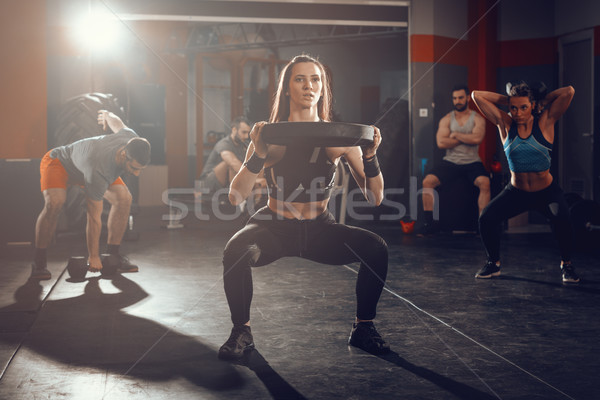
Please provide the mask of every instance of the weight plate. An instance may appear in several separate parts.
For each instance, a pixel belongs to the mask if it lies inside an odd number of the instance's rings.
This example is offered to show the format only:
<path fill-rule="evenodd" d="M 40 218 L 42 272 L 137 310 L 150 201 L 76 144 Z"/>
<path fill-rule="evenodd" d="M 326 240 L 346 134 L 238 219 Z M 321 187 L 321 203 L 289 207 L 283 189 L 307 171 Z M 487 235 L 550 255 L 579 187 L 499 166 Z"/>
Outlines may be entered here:
<path fill-rule="evenodd" d="M 285 145 L 292 145 L 298 143 L 309 143 L 317 147 L 344 147 L 368 145 L 373 143 L 374 131 L 373 126 L 352 123 L 334 122 L 279 122 L 264 125 L 262 131 L 262 136 L 265 141 L 270 144 Z"/>

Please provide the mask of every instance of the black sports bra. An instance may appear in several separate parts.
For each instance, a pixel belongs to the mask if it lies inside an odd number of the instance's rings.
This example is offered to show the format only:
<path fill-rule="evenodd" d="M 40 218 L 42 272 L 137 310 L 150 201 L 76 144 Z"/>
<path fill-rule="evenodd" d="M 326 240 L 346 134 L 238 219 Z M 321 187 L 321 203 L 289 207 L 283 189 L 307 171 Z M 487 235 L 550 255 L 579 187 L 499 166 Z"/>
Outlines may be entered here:
<path fill-rule="evenodd" d="M 324 147 L 315 147 L 311 145 L 302 144 L 286 147 L 285 153 L 281 160 L 269 167 L 265 168 L 265 176 L 269 192 L 269 196 L 281 201 L 306 203 L 325 200 L 329 198 L 334 184 L 336 165 L 329 160 Z"/>

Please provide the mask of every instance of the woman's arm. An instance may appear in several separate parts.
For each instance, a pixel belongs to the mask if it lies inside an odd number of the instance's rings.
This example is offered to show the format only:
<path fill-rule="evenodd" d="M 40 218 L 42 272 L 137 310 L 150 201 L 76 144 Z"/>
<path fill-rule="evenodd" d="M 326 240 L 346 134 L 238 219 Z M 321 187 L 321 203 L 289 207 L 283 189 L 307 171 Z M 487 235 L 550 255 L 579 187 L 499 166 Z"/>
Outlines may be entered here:
<path fill-rule="evenodd" d="M 374 163 L 377 163 L 376 156 L 376 152 L 381 142 L 381 135 L 378 127 L 374 127 L 374 143 L 364 149 L 364 154 L 359 146 L 350 147 L 348 152 L 343 155 L 348 163 L 351 172 L 355 180 L 369 203 L 375 205 L 380 205 L 384 197 L 384 182 L 383 177 L 377 165 L 378 175 L 368 177 L 369 173 L 365 173 L 365 170 L 373 172 Z"/>
<path fill-rule="evenodd" d="M 547 119 L 546 123 L 549 124 L 554 125 L 559 118 L 566 112 L 573 98 L 575 91 L 572 86 L 567 86 L 555 90 L 547 94 L 545 98 L 541 102 L 543 107 L 549 106 L 547 113 Z"/>
<path fill-rule="evenodd" d="M 267 123 L 263 121 L 255 123 L 250 133 L 250 137 L 252 141 L 248 147 L 244 163 L 238 172 L 231 181 L 228 198 L 232 205 L 238 205 L 248 197 L 252 191 L 257 178 L 263 168 L 268 152 L 267 144 L 262 140 L 261 135 L 262 127 Z M 252 172 L 252 169 L 258 165 L 261 168 L 257 171 Z M 259 164 L 262 158 L 262 166 Z M 250 163 L 250 170 L 247 163 Z"/>
<path fill-rule="evenodd" d="M 503 122 L 503 111 L 498 108 L 497 105 L 508 105 L 508 97 L 497 93 L 485 91 L 473 91 L 471 96 L 477 107 L 486 118 L 495 125 L 497 125 Z"/>
<path fill-rule="evenodd" d="M 498 108 L 498 105 L 508 105 L 509 101 L 507 96 L 492 92 L 484 91 L 473 91 L 471 95 L 473 100 L 480 111 L 489 121 L 496 125 L 500 133 L 500 134 L 503 141 L 507 134 L 507 126 L 509 127 L 513 119 L 505 112 Z"/>

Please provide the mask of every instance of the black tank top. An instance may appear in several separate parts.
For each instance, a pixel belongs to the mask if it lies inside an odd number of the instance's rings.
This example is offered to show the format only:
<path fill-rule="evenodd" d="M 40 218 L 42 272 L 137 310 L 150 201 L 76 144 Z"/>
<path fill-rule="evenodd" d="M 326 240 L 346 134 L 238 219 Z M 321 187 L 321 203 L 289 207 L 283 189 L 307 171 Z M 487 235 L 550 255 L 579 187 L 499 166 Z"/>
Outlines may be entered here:
<path fill-rule="evenodd" d="M 272 166 L 265 168 L 265 175 L 269 192 L 269 196 L 281 201 L 306 203 L 325 200 L 329 198 L 334 184 L 336 165 L 329 160 L 324 147 L 315 147 L 311 145 L 301 144 L 300 145 L 288 146 L 282 159 Z"/>

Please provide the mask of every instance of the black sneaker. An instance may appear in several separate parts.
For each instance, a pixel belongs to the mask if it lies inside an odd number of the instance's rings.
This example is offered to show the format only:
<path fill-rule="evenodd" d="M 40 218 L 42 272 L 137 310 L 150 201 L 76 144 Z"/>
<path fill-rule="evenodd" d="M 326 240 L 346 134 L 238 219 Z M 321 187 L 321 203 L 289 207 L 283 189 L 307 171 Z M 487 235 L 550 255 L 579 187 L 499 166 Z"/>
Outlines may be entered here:
<path fill-rule="evenodd" d="M 117 257 L 117 272 L 119 273 L 138 272 L 139 270 L 138 266 L 131 263 L 127 257 L 120 255 L 110 255 L 113 257 Z"/>
<path fill-rule="evenodd" d="M 496 263 L 489 261 L 476 273 L 475 278 L 487 279 L 495 276 L 499 276 L 500 274 L 500 266 L 496 265 Z"/>
<path fill-rule="evenodd" d="M 369 353 L 377 355 L 380 354 L 384 354 L 390 352 L 390 348 L 377 331 L 373 323 L 374 322 L 364 322 L 354 323 L 348 342 L 348 344 L 361 349 Z"/>
<path fill-rule="evenodd" d="M 220 348 L 218 352 L 218 359 L 234 360 L 242 358 L 245 352 L 252 350 L 254 347 L 253 338 L 250 326 L 244 325 L 234 325 L 229 338 Z"/>
<path fill-rule="evenodd" d="M 562 282 L 565 283 L 578 283 L 580 280 L 579 276 L 578 276 L 574 270 L 573 266 L 570 264 L 566 265 L 561 265 L 562 275 Z"/>
<path fill-rule="evenodd" d="M 416 234 L 419 238 L 420 237 L 432 236 L 438 233 L 439 233 L 439 226 L 437 223 L 433 222 L 431 223 L 425 223 L 420 227 L 416 230 Z"/>
<path fill-rule="evenodd" d="M 31 268 L 32 269 L 30 277 L 32 279 L 44 280 L 48 280 L 51 279 L 51 274 L 49 270 L 45 267 L 39 267 L 34 263 L 32 263 Z"/>

